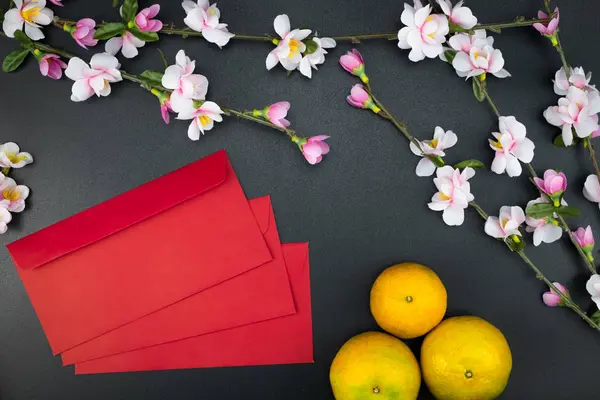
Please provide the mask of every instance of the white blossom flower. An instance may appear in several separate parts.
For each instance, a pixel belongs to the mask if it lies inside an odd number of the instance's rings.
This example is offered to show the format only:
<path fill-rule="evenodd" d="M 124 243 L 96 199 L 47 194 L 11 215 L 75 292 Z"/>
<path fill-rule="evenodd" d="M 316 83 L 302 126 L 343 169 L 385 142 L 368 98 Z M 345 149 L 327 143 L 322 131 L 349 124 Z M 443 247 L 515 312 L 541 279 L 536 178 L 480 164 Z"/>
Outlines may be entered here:
<path fill-rule="evenodd" d="M 11 222 L 12 218 L 11 214 L 6 208 L 0 207 L 0 234 L 2 234 L 6 233 L 7 229 L 8 229 L 7 224 Z"/>
<path fill-rule="evenodd" d="M 221 47 L 225 46 L 234 35 L 228 31 L 227 24 L 220 23 L 220 11 L 215 4 L 210 5 L 209 0 L 198 0 L 197 3 L 187 0 L 181 4 L 187 14 L 184 20 L 185 24 L 194 31 L 201 32 L 203 37 L 209 42 Z"/>
<path fill-rule="evenodd" d="M 586 284 L 586 289 L 590 295 L 596 306 L 600 309 L 600 274 L 594 274 L 589 279 Z"/>
<path fill-rule="evenodd" d="M 316 50 L 313 53 L 304 55 L 297 69 L 306 77 L 311 78 L 312 76 L 312 69 L 318 70 L 317 65 L 323 64 L 325 61 L 325 54 L 329 53 L 324 49 L 330 49 L 336 47 L 336 41 L 330 38 L 321 38 L 313 37 L 312 40 L 317 46 Z"/>
<path fill-rule="evenodd" d="M 15 213 L 21 213 L 25 208 L 25 201 L 29 195 L 30 191 L 28 187 L 23 185 L 18 185 L 11 177 L 4 177 L 4 175 L 0 174 L 0 208 L 5 208 L 9 211 Z"/>
<path fill-rule="evenodd" d="M 442 14 L 431 14 L 431 7 L 428 3 L 424 8 L 420 0 L 415 0 L 413 7 L 406 3 L 404 5 L 404 10 L 401 16 L 401 21 L 405 25 L 398 33 L 398 47 L 402 49 L 410 49 L 409 58 L 412 62 L 422 61 L 425 57 L 432 58 L 438 57 L 444 50 L 442 44 L 446 42 L 446 36 L 449 32 L 449 25 L 446 16 Z"/>
<path fill-rule="evenodd" d="M 593 91 L 597 90 L 594 85 L 590 85 L 592 75 L 590 71 L 587 75 L 582 67 L 575 67 L 570 70 L 570 77 L 567 79 L 566 73 L 564 67 L 563 67 L 556 72 L 554 81 L 554 90 L 556 94 L 562 96 L 567 95 L 569 87 L 573 86 L 586 91 Z"/>
<path fill-rule="evenodd" d="M 558 127 L 562 127 L 562 140 L 567 147 L 573 143 L 573 129 L 579 138 L 587 138 L 600 128 L 597 113 L 600 112 L 600 94 L 596 91 L 585 91 L 572 85 L 568 90 L 566 97 L 560 98 L 557 106 L 548 107 L 543 114 L 548 123 Z"/>
<path fill-rule="evenodd" d="M 192 140 L 197 141 L 200 137 L 200 133 L 204 134 L 204 132 L 212 129 L 215 121 L 220 122 L 223 120 L 222 115 L 224 113 L 220 107 L 215 103 L 210 101 L 206 101 L 199 108 L 191 107 L 178 113 L 177 119 L 184 120 L 192 120 L 192 121 L 188 129 L 188 137 Z"/>
<path fill-rule="evenodd" d="M 308 29 L 297 29 L 291 30 L 289 17 L 284 14 L 277 16 L 274 21 L 274 28 L 276 32 L 282 40 L 274 39 L 278 46 L 268 54 L 266 61 L 266 67 L 268 71 L 280 63 L 287 71 L 292 71 L 298 68 L 302 60 L 302 53 L 306 51 L 306 46 L 303 42 L 312 32 Z"/>
<path fill-rule="evenodd" d="M 176 56 L 176 64 L 168 66 L 162 78 L 162 84 L 165 88 L 173 90 L 170 99 L 170 105 L 173 111 L 179 112 L 193 108 L 193 100 L 204 100 L 208 90 L 208 81 L 205 76 L 198 74 L 193 74 L 196 62 L 187 57 L 184 50 L 180 50 Z"/>
<path fill-rule="evenodd" d="M 115 55 L 121 50 L 123 57 L 130 59 L 136 57 L 139 53 L 138 48 L 144 47 L 145 43 L 144 41 L 138 38 L 130 32 L 126 31 L 121 36 L 117 36 L 110 39 L 106 42 L 105 47 L 105 51 L 111 55 Z"/>
<path fill-rule="evenodd" d="M 485 36 L 485 30 L 478 30 L 472 35 L 468 35 L 463 33 L 459 33 L 450 38 L 449 43 L 452 48 L 457 51 L 452 64 L 459 76 L 467 79 L 472 77 L 490 73 L 499 78 L 505 78 L 511 76 L 503 67 L 505 62 L 501 51 L 493 48 L 493 38 Z"/>
<path fill-rule="evenodd" d="M 460 26 L 466 29 L 470 29 L 474 27 L 477 23 L 477 18 L 473 14 L 470 8 L 463 6 L 464 2 L 460 0 L 453 8 L 450 0 L 437 0 L 443 12 L 448 16 L 450 21 L 455 24 Z"/>
<path fill-rule="evenodd" d="M 432 176 L 436 169 L 436 165 L 427 156 L 429 155 L 443 157 L 445 156 L 445 150 L 454 146 L 458 140 L 456 134 L 451 131 L 444 131 L 444 129 L 438 126 L 435 127 L 433 140 L 428 140 L 420 141 L 421 150 L 414 143 L 410 142 L 410 149 L 415 155 L 423 157 L 417 165 L 416 170 L 417 176 Z"/>
<path fill-rule="evenodd" d="M 100 53 L 93 56 L 89 65 L 79 58 L 75 57 L 70 60 L 64 75 L 75 81 L 72 88 L 72 93 L 71 100 L 77 102 L 85 101 L 91 97 L 94 93 L 98 96 L 108 96 L 111 92 L 111 88 L 110 83 L 122 81 L 122 77 L 119 70 L 120 66 L 119 62 L 113 55 L 106 53 Z"/>
<path fill-rule="evenodd" d="M 489 139 L 490 146 L 495 152 L 495 157 L 490 169 L 497 174 L 501 174 L 505 172 L 511 177 L 519 176 L 522 172 L 522 168 L 519 161 L 527 163 L 531 162 L 534 156 L 534 152 L 535 144 L 528 138 L 526 138 L 526 127 L 513 116 L 499 117 L 499 128 L 500 132 L 493 132 L 492 134 L 496 140 Z"/>
<path fill-rule="evenodd" d="M 548 217 L 537 219 L 527 216 L 525 221 L 527 226 L 526 229 L 527 232 L 533 232 L 533 242 L 535 246 L 539 246 L 542 242 L 547 243 L 552 243 L 558 240 L 562 237 L 563 229 L 559 227 L 556 218 L 556 213 L 552 218 Z M 551 201 L 545 196 L 529 201 L 527 205 L 526 210 L 530 208 L 532 205 L 540 203 L 548 203 Z M 563 204 L 566 205 L 566 203 L 563 199 Z"/>
<path fill-rule="evenodd" d="M 484 229 L 486 234 L 498 239 L 506 239 L 510 236 L 514 235 L 521 236 L 519 229 L 520 225 L 524 223 L 526 219 L 525 214 L 521 207 L 515 206 L 503 206 L 500 210 L 499 217 L 489 216 L 486 222 Z"/>
<path fill-rule="evenodd" d="M 598 203 L 600 208 L 600 185 L 599 180 L 597 175 L 592 174 L 587 177 L 584 185 L 583 194 L 585 198 L 592 202 Z"/>
<path fill-rule="evenodd" d="M 35 41 L 42 39 L 45 37 L 39 25 L 48 25 L 52 22 L 54 15 L 52 10 L 46 7 L 46 0 L 31 0 L 27 1 L 19 0 L 14 0 L 15 7 L 7 11 L 4 16 L 3 27 L 3 31 L 8 37 L 13 38 L 15 31 L 19 30 L 23 31 L 24 25 L 24 33 L 31 39 Z"/>
<path fill-rule="evenodd" d="M 8 142 L 0 146 L 0 168 L 20 168 L 24 166 L 33 162 L 33 159 L 30 153 L 24 152 L 20 152 L 20 148 L 16 143 L 12 142 Z"/>
<path fill-rule="evenodd" d="M 474 196 L 471 194 L 470 187 L 468 180 L 475 175 L 475 171 L 469 167 L 465 168 L 462 174 L 459 169 L 455 169 L 449 166 L 445 166 L 437 169 L 437 177 L 433 180 L 438 190 L 434 195 L 428 206 L 431 210 L 438 211 L 443 211 L 443 221 L 450 226 L 456 226 L 461 225 L 464 221 L 464 209 L 468 207 L 468 203 L 474 200 Z"/>

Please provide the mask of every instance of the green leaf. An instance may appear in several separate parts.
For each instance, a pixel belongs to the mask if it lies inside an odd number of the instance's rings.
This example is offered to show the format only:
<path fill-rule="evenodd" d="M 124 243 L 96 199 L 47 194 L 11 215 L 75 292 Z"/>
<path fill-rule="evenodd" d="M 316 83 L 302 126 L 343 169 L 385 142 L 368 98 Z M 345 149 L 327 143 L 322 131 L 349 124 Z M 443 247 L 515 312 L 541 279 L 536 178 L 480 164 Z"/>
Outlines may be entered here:
<path fill-rule="evenodd" d="M 569 147 L 565 145 L 562 136 L 562 134 L 560 134 L 553 140 L 553 144 L 558 147 Z"/>
<path fill-rule="evenodd" d="M 5 72 L 11 72 L 17 69 L 24 61 L 29 53 L 29 50 L 24 48 L 20 48 L 8 54 L 4 59 L 2 66 L 2 70 Z"/>
<path fill-rule="evenodd" d="M 159 39 L 159 35 L 155 32 L 148 32 L 140 31 L 137 27 L 133 26 L 135 27 L 129 28 L 130 32 L 139 39 L 144 41 L 147 42 L 152 42 L 160 40 Z"/>
<path fill-rule="evenodd" d="M 123 21 L 126 23 L 133 20 L 135 17 L 137 13 L 138 9 L 138 1 L 136 0 L 125 0 L 122 6 L 121 12 Z"/>
<path fill-rule="evenodd" d="M 552 204 L 548 203 L 536 203 L 527 208 L 526 211 L 527 216 L 536 219 L 540 219 L 548 217 L 553 215 L 557 210 Z"/>
<path fill-rule="evenodd" d="M 462 33 L 469 32 L 469 30 L 464 28 L 461 26 L 452 22 L 449 22 L 449 28 L 451 33 L 460 32 Z"/>
<path fill-rule="evenodd" d="M 480 161 L 478 160 L 473 159 L 469 160 L 465 160 L 454 165 L 454 168 L 462 170 L 468 167 L 475 169 L 479 169 L 484 168 L 484 164 Z"/>
<path fill-rule="evenodd" d="M 448 63 L 452 64 L 453 61 L 457 53 L 457 51 L 451 50 L 447 50 L 443 53 Z"/>
<path fill-rule="evenodd" d="M 165 68 L 167 68 L 169 65 L 167 60 L 162 50 L 161 49 L 157 49 L 159 53 L 161 59 Z"/>
<path fill-rule="evenodd" d="M 579 216 L 579 211 L 576 207 L 568 206 L 562 206 L 554 210 L 556 213 L 564 217 L 575 217 Z"/>
<path fill-rule="evenodd" d="M 26 48 L 30 48 L 33 46 L 33 42 L 23 31 L 19 30 L 18 30 L 14 32 L 14 35 L 15 39 L 22 43 Z"/>
<path fill-rule="evenodd" d="M 442 157 L 440 156 L 436 156 L 431 155 L 427 156 L 429 159 L 431 161 L 435 164 L 436 167 L 440 168 L 445 166 L 445 163 Z"/>
<path fill-rule="evenodd" d="M 596 323 L 596 324 L 600 324 L 600 310 L 598 310 L 594 312 L 595 313 L 591 315 L 590 319 Z"/>
<path fill-rule="evenodd" d="M 479 78 L 477 77 L 473 77 L 472 79 L 473 91 L 475 97 L 479 102 L 483 102 L 485 99 L 485 94 L 483 85 L 485 85 L 485 83 L 481 82 Z"/>
<path fill-rule="evenodd" d="M 149 70 L 145 70 L 140 76 L 141 79 L 147 84 L 151 86 L 162 86 L 162 81 L 163 73 L 155 71 Z"/>
<path fill-rule="evenodd" d="M 306 50 L 302 53 L 306 55 L 311 54 L 318 50 L 318 46 L 316 42 L 315 43 L 312 39 L 308 39 L 302 42 L 306 45 Z"/>
<path fill-rule="evenodd" d="M 121 34 L 125 32 L 126 26 L 122 23 L 107 23 L 97 29 L 94 35 L 94 38 L 100 40 L 107 40 Z"/>

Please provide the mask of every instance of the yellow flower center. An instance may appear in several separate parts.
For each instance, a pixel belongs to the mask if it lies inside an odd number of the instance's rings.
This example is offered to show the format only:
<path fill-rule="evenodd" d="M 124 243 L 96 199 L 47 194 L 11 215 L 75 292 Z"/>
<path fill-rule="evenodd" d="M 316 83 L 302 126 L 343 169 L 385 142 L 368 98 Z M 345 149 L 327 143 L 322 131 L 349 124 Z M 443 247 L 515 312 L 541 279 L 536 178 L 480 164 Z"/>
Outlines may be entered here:
<path fill-rule="evenodd" d="M 431 15 L 427 17 L 425 21 L 426 22 L 428 22 L 432 20 L 433 18 L 433 16 Z"/>
<path fill-rule="evenodd" d="M 444 193 L 440 193 L 440 198 L 443 200 L 450 200 L 451 198 L 445 194 Z"/>
<path fill-rule="evenodd" d="M 290 51 L 288 55 L 288 58 L 290 58 L 295 54 L 299 53 L 299 48 L 301 44 L 301 42 L 297 40 L 293 39 L 292 38 L 289 42 L 289 45 Z"/>
<path fill-rule="evenodd" d="M 17 201 L 20 197 L 20 192 L 14 188 L 7 188 L 2 191 L 2 196 L 3 194 L 4 199 L 11 201 Z"/>
<path fill-rule="evenodd" d="M 497 138 L 497 141 L 492 141 L 491 143 L 493 147 L 497 149 L 502 150 L 503 148 L 502 144 L 500 142 L 501 136 L 500 134 Z"/>
<path fill-rule="evenodd" d="M 5 154 L 11 163 L 15 164 L 25 159 L 26 157 L 23 155 L 19 155 L 15 152 L 5 152 Z"/>
<path fill-rule="evenodd" d="M 438 139 L 434 139 L 430 141 L 430 146 L 434 148 L 437 148 L 438 144 Z"/>
<path fill-rule="evenodd" d="M 214 8 L 210 8 L 208 13 L 211 15 L 215 15 L 215 13 L 216 13 Z"/>
<path fill-rule="evenodd" d="M 21 10 L 20 13 L 22 18 L 26 21 L 32 23 L 34 23 L 34 18 L 40 16 L 40 7 L 33 7 L 26 10 Z"/>
<path fill-rule="evenodd" d="M 205 115 L 201 115 L 203 116 L 199 116 L 198 119 L 202 126 L 205 127 L 211 120 L 212 119 Z"/>
<path fill-rule="evenodd" d="M 507 223 L 511 220 L 510 219 L 505 217 L 505 218 L 502 219 L 501 224 L 503 228 L 505 228 Z"/>
<path fill-rule="evenodd" d="M 480 52 L 479 51 L 475 51 L 474 54 L 474 58 L 478 58 L 480 56 Z"/>

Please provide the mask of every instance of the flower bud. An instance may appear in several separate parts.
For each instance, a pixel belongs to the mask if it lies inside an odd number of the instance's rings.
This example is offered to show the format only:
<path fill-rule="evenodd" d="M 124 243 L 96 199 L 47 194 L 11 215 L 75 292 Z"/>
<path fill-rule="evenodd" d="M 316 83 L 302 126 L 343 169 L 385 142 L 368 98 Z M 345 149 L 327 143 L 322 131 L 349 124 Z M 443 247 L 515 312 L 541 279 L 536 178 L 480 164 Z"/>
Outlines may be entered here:
<path fill-rule="evenodd" d="M 353 49 L 344 55 L 340 57 L 339 63 L 345 70 L 353 75 L 358 76 L 364 83 L 368 83 L 369 79 L 365 73 L 365 66 L 364 61 L 359 51 L 355 49 Z"/>

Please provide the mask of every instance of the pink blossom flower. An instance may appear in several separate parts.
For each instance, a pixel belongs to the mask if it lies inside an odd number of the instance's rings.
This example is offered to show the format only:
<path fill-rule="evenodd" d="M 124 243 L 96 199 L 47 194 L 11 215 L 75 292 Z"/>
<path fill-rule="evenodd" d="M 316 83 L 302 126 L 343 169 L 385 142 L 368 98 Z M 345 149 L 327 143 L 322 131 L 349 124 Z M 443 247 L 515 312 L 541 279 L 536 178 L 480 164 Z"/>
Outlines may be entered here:
<path fill-rule="evenodd" d="M 582 250 L 588 254 L 588 259 L 591 255 L 591 252 L 593 249 L 595 243 L 591 226 L 588 225 L 586 228 L 581 227 L 576 230 L 573 234 L 579 246 Z"/>
<path fill-rule="evenodd" d="M 378 113 L 382 110 L 376 106 L 373 100 L 362 84 L 357 84 L 352 87 L 350 95 L 346 99 L 348 103 L 354 107 L 364 109 L 371 109 L 374 113 Z"/>
<path fill-rule="evenodd" d="M 495 152 L 495 157 L 490 169 L 497 174 L 501 174 L 506 171 L 510 177 L 519 176 L 522 171 L 521 162 L 527 163 L 531 162 L 534 156 L 534 152 L 535 144 L 528 138 L 526 138 L 526 127 L 513 116 L 499 118 L 499 132 L 492 133 L 496 140 L 489 140 L 490 146 Z"/>
<path fill-rule="evenodd" d="M 559 9 L 560 8 L 556 7 L 554 13 L 555 15 L 547 25 L 541 23 L 537 23 L 533 24 L 534 28 L 543 35 L 548 36 L 553 36 L 558 27 L 559 23 Z M 538 18 L 543 19 L 549 18 L 549 15 L 542 11 L 538 11 Z"/>
<path fill-rule="evenodd" d="M 12 220 L 12 216 L 8 210 L 6 208 L 0 207 L 0 234 L 5 234 L 8 228 L 7 225 Z"/>
<path fill-rule="evenodd" d="M 536 185 L 542 192 L 549 196 L 552 201 L 556 207 L 560 206 L 560 200 L 566 189 L 567 185 L 567 180 L 566 176 L 563 172 L 559 172 L 549 169 L 544 172 L 543 179 L 536 177 L 533 178 Z"/>
<path fill-rule="evenodd" d="M 427 140 L 419 141 L 420 148 L 415 144 L 411 142 L 410 145 L 410 150 L 417 156 L 423 157 L 416 166 L 416 175 L 421 177 L 426 176 L 431 176 L 435 172 L 437 167 L 434 163 L 428 156 L 443 157 L 445 156 L 445 150 L 452 147 L 457 143 L 458 139 L 455 133 L 451 131 L 444 131 L 444 129 L 436 125 L 434 132 L 433 140 Z"/>
<path fill-rule="evenodd" d="M 543 293 L 542 297 L 543 301 L 547 306 L 552 307 L 563 306 L 564 302 L 554 289 L 550 288 L 548 292 Z M 563 294 L 568 297 L 569 295 L 568 289 L 558 282 L 553 282 L 553 285 Z"/>
<path fill-rule="evenodd" d="M 452 3 L 448 0 L 437 0 L 443 12 L 448 16 L 450 21 L 455 24 L 460 26 L 466 29 L 470 29 L 474 27 L 477 23 L 477 18 L 473 14 L 470 8 L 463 6 L 463 0 L 459 1 L 453 8 Z"/>
<path fill-rule="evenodd" d="M 62 0 L 49 0 L 51 3 L 61 7 L 65 5 L 62 4 Z"/>
<path fill-rule="evenodd" d="M 5 13 L 2 25 L 4 33 L 10 38 L 14 38 L 15 31 L 19 30 L 23 31 L 31 40 L 36 41 L 45 38 L 40 25 L 47 25 L 51 24 L 54 17 L 53 11 L 46 7 L 46 0 L 14 0 L 15 8 L 12 8 Z"/>
<path fill-rule="evenodd" d="M 600 275 L 596 274 L 595 274 L 590 277 L 590 278 L 586 284 L 586 289 L 591 296 L 591 299 L 595 302 L 597 307 L 600 309 Z"/>
<path fill-rule="evenodd" d="M 21 213 L 25 208 L 25 201 L 29 195 L 30 191 L 28 187 L 23 185 L 19 185 L 11 178 L 2 175 L 0 178 L 0 208 L 5 208 L 9 211 L 15 213 Z"/>
<path fill-rule="evenodd" d="M 170 124 L 170 112 L 172 112 L 173 111 L 171 107 L 170 102 L 171 101 L 167 100 L 161 104 L 160 108 L 161 112 L 161 116 L 163 120 L 166 124 Z"/>
<path fill-rule="evenodd" d="M 438 57 L 444 50 L 442 44 L 446 42 L 446 36 L 449 32 L 449 25 L 446 16 L 442 14 L 431 14 L 431 7 L 428 3 L 424 8 L 420 0 L 415 0 L 413 7 L 405 3 L 403 12 L 401 16 L 401 21 L 405 25 L 398 33 L 398 47 L 402 49 L 410 49 L 409 58 L 412 62 L 422 61 L 425 57 L 432 58 Z"/>
<path fill-rule="evenodd" d="M 71 100 L 77 102 L 85 101 L 91 97 L 94 93 L 98 96 L 108 96 L 111 92 L 111 88 L 110 83 L 122 81 L 122 77 L 119 69 L 120 65 L 117 59 L 112 55 L 105 53 L 100 53 L 93 56 L 89 65 L 79 58 L 75 57 L 70 60 L 64 75 L 75 81 L 72 88 L 72 93 Z"/>
<path fill-rule="evenodd" d="M 144 41 L 138 38 L 130 32 L 126 31 L 120 36 L 114 37 L 108 40 L 105 45 L 105 51 L 110 54 L 115 55 L 121 50 L 122 55 L 126 58 L 130 59 L 136 57 L 139 53 L 138 48 L 144 47 L 145 43 Z"/>
<path fill-rule="evenodd" d="M 330 137 L 322 134 L 314 137 L 306 138 L 298 138 L 296 137 L 292 139 L 299 147 L 308 163 L 312 165 L 319 164 L 322 160 L 323 156 L 329 153 L 330 149 L 329 145 L 324 141 Z"/>
<path fill-rule="evenodd" d="M 519 230 L 520 225 L 524 223 L 526 219 L 525 214 L 521 207 L 515 206 L 504 206 L 500 208 L 499 217 L 489 216 L 486 222 L 484 229 L 486 234 L 495 238 L 505 240 L 514 235 L 521 236 L 521 232 Z"/>
<path fill-rule="evenodd" d="M 587 75 L 582 67 L 570 68 L 570 76 L 568 79 L 564 67 L 562 67 L 555 73 L 554 86 L 554 90 L 557 95 L 563 96 L 568 94 L 568 89 L 573 86 L 585 91 L 593 91 L 597 90 L 594 85 L 590 85 L 592 75 L 590 71 Z"/>
<path fill-rule="evenodd" d="M 599 203 L 600 207 L 600 185 L 598 177 L 596 174 L 592 174 L 587 177 L 584 185 L 583 194 L 585 198 L 592 202 Z"/>
<path fill-rule="evenodd" d="M 578 138 L 586 138 L 593 134 L 600 129 L 597 113 L 600 112 L 600 94 L 596 91 L 586 91 L 574 86 L 570 86 L 566 97 L 560 98 L 557 106 L 548 107 L 543 114 L 548 123 L 558 127 L 562 127 L 562 138 L 565 145 L 570 146 L 573 142 L 573 128 Z"/>
<path fill-rule="evenodd" d="M 365 66 L 363 58 L 359 51 L 356 49 L 352 49 L 352 50 L 341 56 L 339 62 L 342 67 L 348 72 L 360 78 L 364 83 L 368 83 L 369 79 L 365 73 Z"/>
<path fill-rule="evenodd" d="M 222 115 L 224 113 L 220 107 L 215 103 L 210 101 L 206 101 L 198 108 L 191 107 L 178 113 L 177 119 L 184 120 L 192 120 L 192 121 L 188 129 L 188 137 L 192 140 L 196 141 L 200 139 L 200 134 L 204 135 L 205 131 L 211 130 L 214 126 L 214 122 L 220 122 L 223 120 Z"/>
<path fill-rule="evenodd" d="M 527 225 L 526 230 L 528 232 L 533 232 L 533 242 L 535 246 L 539 246 L 542 242 L 547 243 L 552 243 L 558 240 L 562 237 L 563 230 L 558 224 L 555 213 L 552 217 L 548 217 L 537 219 L 527 216 L 525 221 Z M 534 204 L 543 203 L 548 203 L 549 199 L 544 195 L 544 196 L 528 202 L 526 210 Z M 563 199 L 563 204 L 566 204 Z"/>
<path fill-rule="evenodd" d="M 87 50 L 87 46 L 92 47 L 97 45 L 98 40 L 94 38 L 96 22 L 90 18 L 85 18 L 78 21 L 75 26 L 72 30 L 71 34 L 74 39 L 78 45 Z"/>
<path fill-rule="evenodd" d="M 266 119 L 275 125 L 281 128 L 286 128 L 290 126 L 290 122 L 285 118 L 290 108 L 290 102 L 277 102 L 267 107 L 263 110 L 255 110 L 255 115 L 258 114 L 257 116 L 262 116 Z"/>
<path fill-rule="evenodd" d="M 61 78 L 63 73 L 62 70 L 67 68 L 67 64 L 61 60 L 59 56 L 54 54 L 46 54 L 39 60 L 39 65 L 40 73 L 44 76 L 57 80 Z"/>
<path fill-rule="evenodd" d="M 209 42 L 221 47 L 225 46 L 234 35 L 228 31 L 227 24 L 220 23 L 220 11 L 215 4 L 210 5 L 209 0 L 198 0 L 197 2 L 186 0 L 181 4 L 187 14 L 184 21 L 187 26 L 194 31 L 201 32 L 203 37 Z"/>
<path fill-rule="evenodd" d="M 193 100 L 204 100 L 208 90 L 208 81 L 205 76 L 198 74 L 193 74 L 196 62 L 187 57 L 184 50 L 180 50 L 176 56 L 176 64 L 168 67 L 165 72 L 162 79 L 162 84 L 165 88 L 173 90 L 170 99 L 170 103 L 173 110 L 178 113 L 184 110 L 188 110 L 193 107 Z"/>
<path fill-rule="evenodd" d="M 481 30 L 477 30 L 474 35 L 458 34 L 452 37 L 449 43 L 453 49 L 457 51 L 452 63 L 458 75 L 467 79 L 473 77 L 490 73 L 499 78 L 505 78 L 511 76 L 503 67 L 505 62 L 501 51 L 493 48 L 493 38 L 489 38 L 485 36 L 485 31 Z"/>
<path fill-rule="evenodd" d="M 445 166 L 437 169 L 437 176 L 433 181 L 438 190 L 434 195 L 428 206 L 431 210 L 438 211 L 443 211 L 443 221 L 450 226 L 456 226 L 461 225 L 464 221 L 464 209 L 468 207 L 468 203 L 475 199 L 471 193 L 469 179 L 475 175 L 475 171 L 469 167 L 465 168 L 462 172 L 449 166 Z"/>
<path fill-rule="evenodd" d="M 155 4 L 151 6 L 142 10 L 137 14 L 135 18 L 135 22 L 140 31 L 151 32 L 157 32 L 161 30 L 163 26 L 163 24 L 160 20 L 156 19 L 151 19 L 157 16 L 160 10 L 160 4 Z"/>

